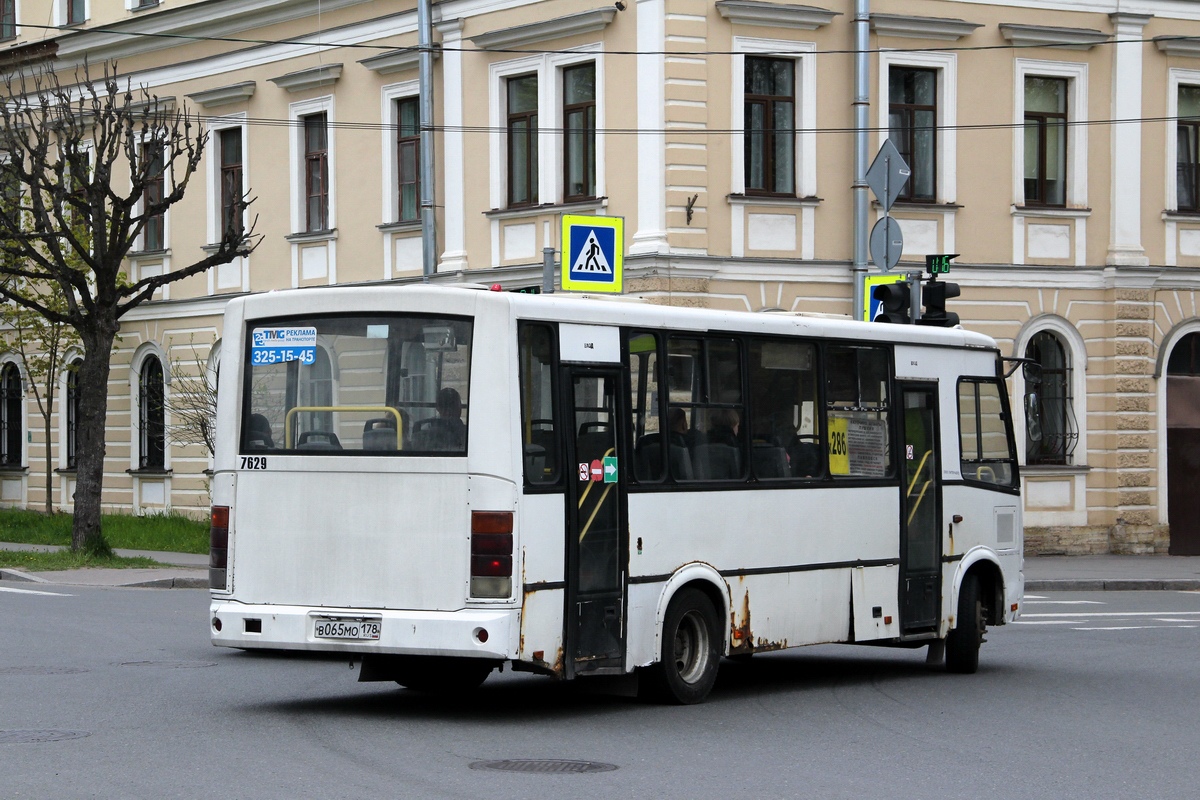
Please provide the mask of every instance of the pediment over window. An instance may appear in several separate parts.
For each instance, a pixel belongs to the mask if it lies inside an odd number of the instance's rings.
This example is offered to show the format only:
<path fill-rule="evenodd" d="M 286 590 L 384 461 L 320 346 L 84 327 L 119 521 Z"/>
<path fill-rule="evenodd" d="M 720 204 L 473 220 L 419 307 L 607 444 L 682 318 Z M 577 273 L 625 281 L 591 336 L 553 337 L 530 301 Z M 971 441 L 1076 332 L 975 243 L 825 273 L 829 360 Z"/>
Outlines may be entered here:
<path fill-rule="evenodd" d="M 615 7 L 610 6 L 529 24 L 512 27 L 468 37 L 475 46 L 482 49 L 504 49 L 512 47 L 519 47 L 538 42 L 602 30 L 612 22 L 617 12 Z"/>
<path fill-rule="evenodd" d="M 1158 36 L 1153 38 L 1154 43 L 1160 51 L 1168 55 L 1185 57 L 1200 58 L 1200 38 L 1194 37 Z"/>
<path fill-rule="evenodd" d="M 828 25 L 842 13 L 816 7 L 760 2 L 756 0 L 718 0 L 716 7 L 721 16 L 736 24 L 794 28 L 812 30 Z"/>
<path fill-rule="evenodd" d="M 881 14 L 871 13 L 870 18 L 870 29 L 879 35 L 888 36 L 948 40 L 957 40 L 971 34 L 984 25 L 955 18 L 928 17 L 892 14 Z"/>
<path fill-rule="evenodd" d="M 361 60 L 357 63 L 379 74 L 390 74 L 410 69 L 417 68 L 421 51 L 414 49 L 403 49 L 374 56 Z M 436 60 L 440 57 L 440 45 L 434 44 L 431 52 L 432 58 Z"/>
<path fill-rule="evenodd" d="M 339 79 L 344 65 L 338 63 L 319 66 L 286 74 L 269 80 L 289 92 L 296 92 L 314 88 L 332 85 Z"/>
<path fill-rule="evenodd" d="M 256 81 L 246 81 L 186 95 L 192 100 L 201 106 L 208 107 L 218 106 L 248 100 L 256 91 Z"/>
<path fill-rule="evenodd" d="M 1064 49 L 1087 50 L 1110 39 L 1109 34 L 1093 29 L 1018 24 L 1010 23 L 1000 23 L 999 28 L 1002 37 L 1016 46 L 1039 46 Z"/>

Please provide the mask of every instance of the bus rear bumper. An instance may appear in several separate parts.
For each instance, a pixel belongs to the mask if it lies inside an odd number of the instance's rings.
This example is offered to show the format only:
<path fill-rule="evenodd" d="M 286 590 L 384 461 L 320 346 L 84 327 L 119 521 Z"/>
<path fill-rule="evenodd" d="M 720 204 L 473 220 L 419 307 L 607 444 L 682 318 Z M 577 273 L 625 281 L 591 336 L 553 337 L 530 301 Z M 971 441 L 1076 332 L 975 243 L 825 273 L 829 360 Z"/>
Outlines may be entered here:
<path fill-rule="evenodd" d="M 319 608 L 296 606 L 252 605 L 228 601 L 213 601 L 210 606 L 210 637 L 215 646 L 249 649 L 295 650 L 363 654 L 428 655 L 501 659 L 515 659 L 520 625 L 518 608 L 466 609 L 442 612 Z M 378 623 L 378 638 L 326 638 L 316 636 L 318 622 L 342 622 L 340 633 L 367 636 L 373 634 L 365 623 Z"/>

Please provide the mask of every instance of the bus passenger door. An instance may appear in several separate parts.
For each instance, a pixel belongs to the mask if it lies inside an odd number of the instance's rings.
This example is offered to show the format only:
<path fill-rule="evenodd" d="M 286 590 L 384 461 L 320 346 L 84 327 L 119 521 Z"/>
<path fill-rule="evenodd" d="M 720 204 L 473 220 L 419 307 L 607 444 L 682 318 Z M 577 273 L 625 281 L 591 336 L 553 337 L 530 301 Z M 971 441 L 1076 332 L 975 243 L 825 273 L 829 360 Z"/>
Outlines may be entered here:
<path fill-rule="evenodd" d="M 624 482 L 617 456 L 621 421 L 626 418 L 618 407 L 621 395 L 621 373 L 614 370 L 567 366 L 568 416 L 574 433 L 569 442 L 567 481 L 568 491 L 565 658 L 566 677 L 589 673 L 623 672 L 625 648 L 624 613 L 627 543 Z"/>
<path fill-rule="evenodd" d="M 901 386 L 903 402 L 902 494 L 900 536 L 901 577 L 900 596 L 901 635 L 935 631 L 939 620 L 941 543 L 940 524 L 941 471 L 938 456 L 938 417 L 936 385 L 910 385 Z"/>

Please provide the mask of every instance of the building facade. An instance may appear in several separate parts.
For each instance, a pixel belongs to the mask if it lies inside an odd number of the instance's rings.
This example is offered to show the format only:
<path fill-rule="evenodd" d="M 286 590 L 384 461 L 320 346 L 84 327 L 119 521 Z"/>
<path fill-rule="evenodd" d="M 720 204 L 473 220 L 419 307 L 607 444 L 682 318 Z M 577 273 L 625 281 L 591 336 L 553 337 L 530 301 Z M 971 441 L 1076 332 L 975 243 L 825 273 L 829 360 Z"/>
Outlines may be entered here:
<path fill-rule="evenodd" d="M 1200 552 L 1200 502 L 1189 489 L 1200 460 L 1200 265 L 1200 38 L 1200 5 L 1167 0 L 1021 3 L 956 0 L 874 0 L 870 5 L 870 151 L 890 137 L 911 167 L 911 177 L 891 211 L 905 237 L 900 269 L 922 267 L 926 253 L 958 253 L 952 278 L 963 290 L 951 304 L 965 326 L 994 336 L 1005 355 L 1039 361 L 1040 377 L 1009 377 L 1022 463 L 1028 550 L 1042 552 Z M 810 5 L 752 0 L 445 0 L 433 3 L 437 281 L 539 286 L 543 247 L 558 249 L 562 214 L 606 214 L 625 218 L 626 290 L 655 302 L 731 309 L 853 313 L 854 3 L 847 0 Z M 283 288 L 422 279 L 416 0 L 0 0 L 0 46 L 15 63 L 30 49 L 50 50 L 64 80 L 84 61 L 116 60 L 121 75 L 201 117 L 211 134 L 204 175 L 128 260 L 131 278 L 190 265 L 216 240 L 223 213 L 238 190 L 249 191 L 260 244 L 250 257 L 171 285 L 125 318 L 111 382 L 105 502 L 113 510 L 203 512 L 208 503 L 205 448 L 174 441 L 170 407 L 174 374 L 217 374 L 224 302 L 236 294 Z M 3 422 L 0 502 L 37 508 L 46 500 L 40 465 L 51 451 L 54 504 L 69 509 L 73 489 L 72 378 L 64 372 L 48 442 L 13 354 L 0 356 Z"/>

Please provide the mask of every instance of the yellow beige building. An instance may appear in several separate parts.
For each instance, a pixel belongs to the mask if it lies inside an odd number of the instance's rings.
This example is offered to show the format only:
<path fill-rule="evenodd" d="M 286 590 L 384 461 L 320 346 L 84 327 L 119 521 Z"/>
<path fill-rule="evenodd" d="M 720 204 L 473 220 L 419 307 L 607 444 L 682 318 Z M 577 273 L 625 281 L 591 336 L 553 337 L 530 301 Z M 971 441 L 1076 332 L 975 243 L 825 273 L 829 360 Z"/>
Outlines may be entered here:
<path fill-rule="evenodd" d="M 656 302 L 729 309 L 852 314 L 855 295 L 855 29 L 867 24 L 868 150 L 873 154 L 890 138 L 912 170 L 890 213 L 904 236 L 899 270 L 922 268 L 927 254 L 958 253 L 950 276 L 963 290 L 950 304 L 965 326 L 994 336 L 1006 355 L 1039 361 L 1041 378 L 1009 377 L 1021 461 L 1029 552 L 1200 552 L 1200 367 L 1200 37 L 1200 5 L 1182 2 L 925 0 L 842 0 L 814 5 L 748 0 L 444 0 L 432 3 L 436 281 L 540 287 L 544 247 L 560 250 L 561 217 L 569 213 L 623 217 L 626 291 Z M 281 288 L 422 280 L 417 6 L 414 0 L 0 0 L 0 53 L 8 66 L 50 57 L 65 81 L 84 62 L 114 61 L 133 84 L 201 117 L 211 134 L 203 176 L 128 260 L 131 279 L 191 264 L 216 240 L 227 185 L 250 192 L 261 242 L 250 257 L 175 284 L 125 318 L 111 379 L 104 504 L 117 511 L 203 513 L 208 503 L 205 447 L 177 442 L 170 400 L 184 374 L 216 376 L 224 303 L 232 296 Z M 12 353 L 1 356 L 0 502 L 39 508 L 46 500 L 41 464 L 51 449 L 54 505 L 69 509 L 73 487 L 72 390 L 65 373 L 48 443 L 19 364 Z M 869 223 L 884 217 L 884 206 L 872 202 Z"/>

